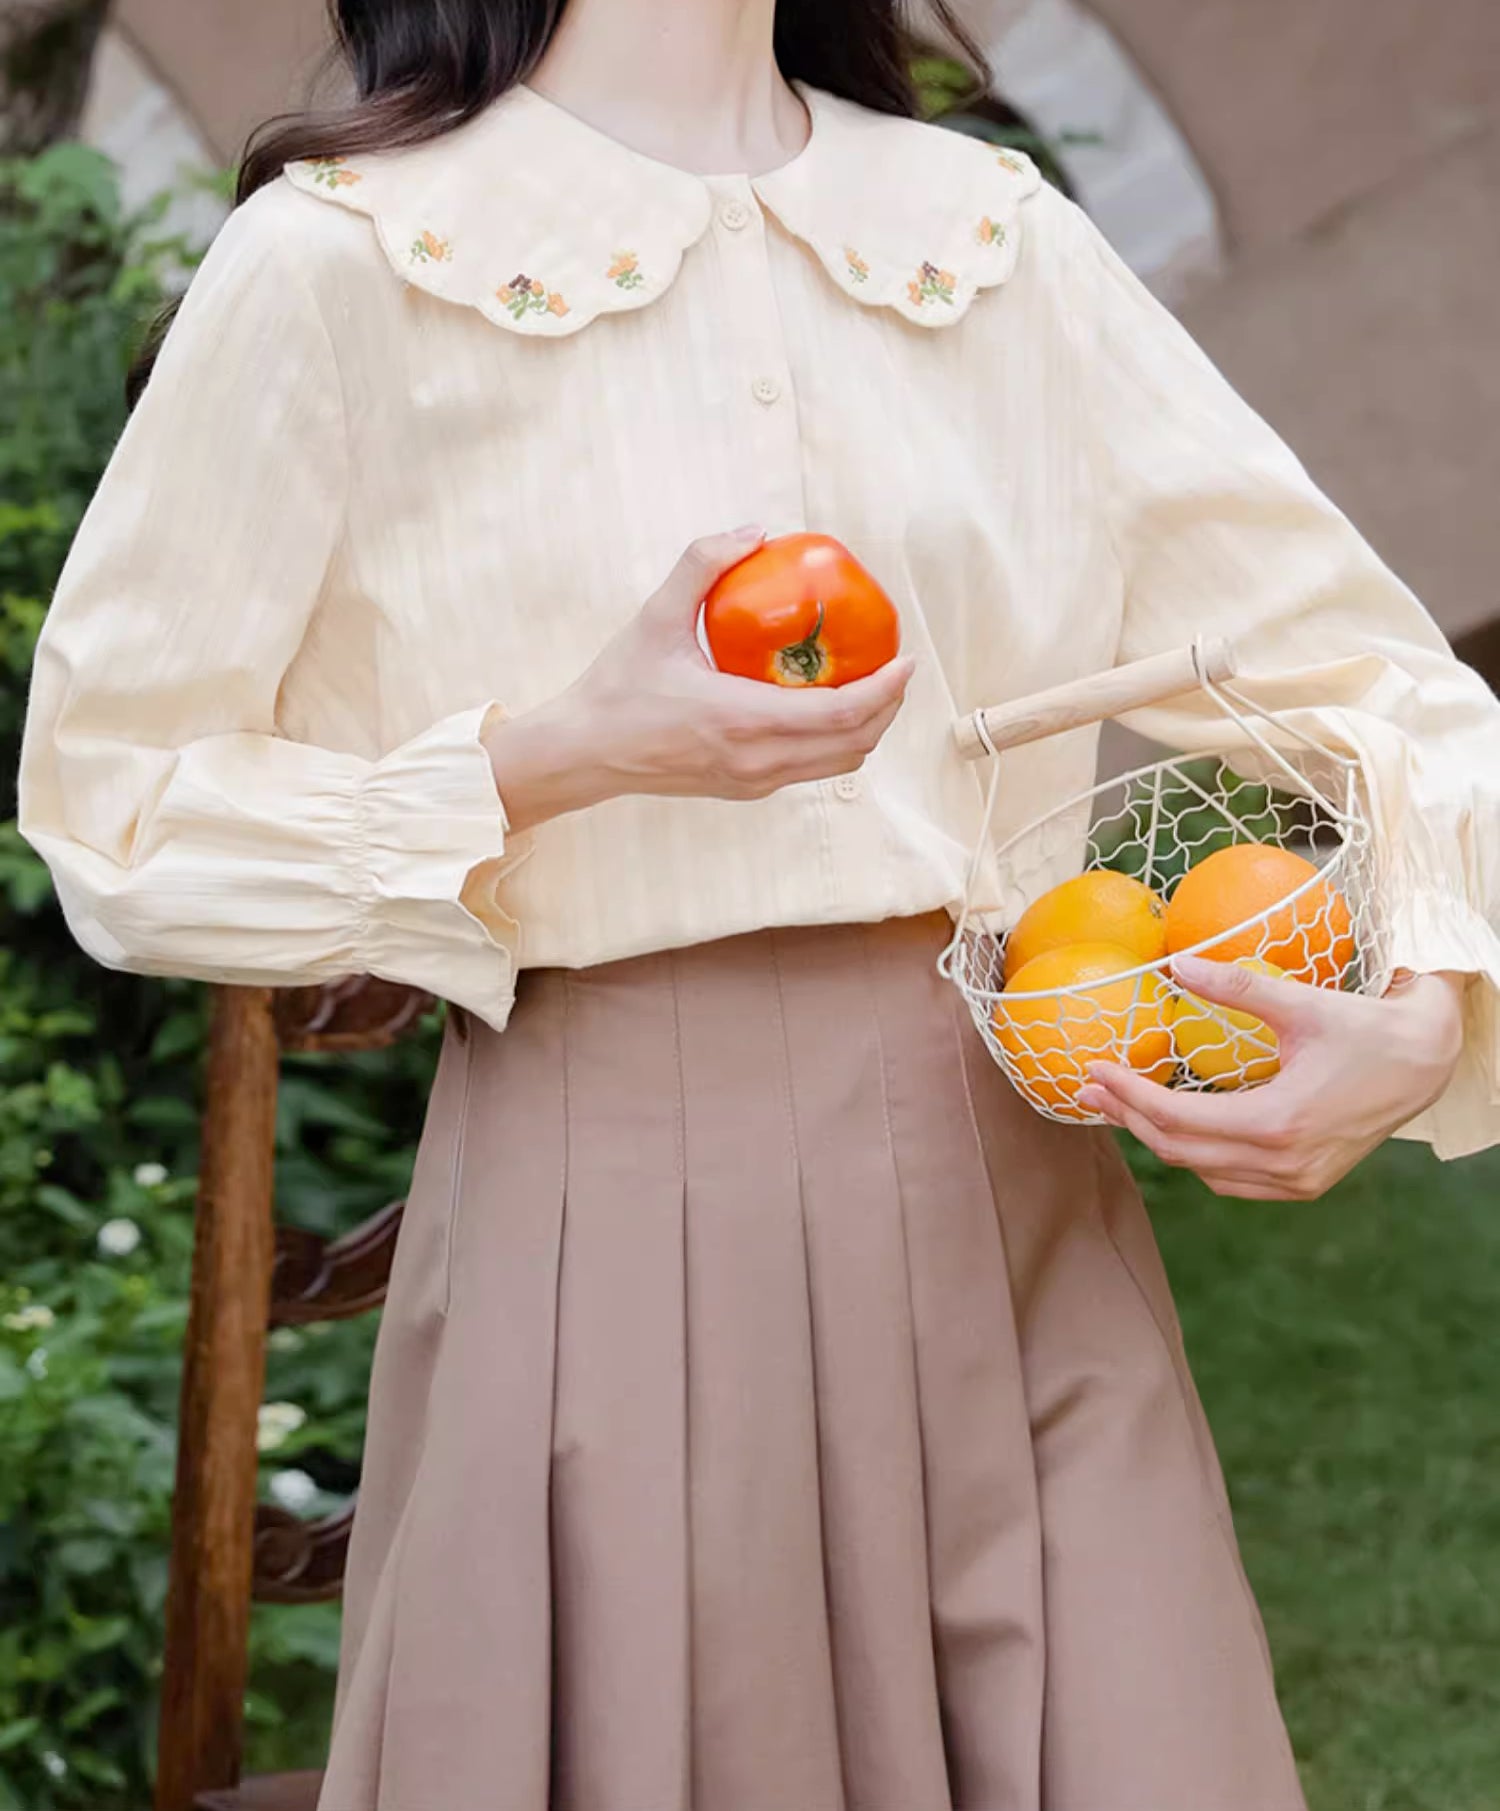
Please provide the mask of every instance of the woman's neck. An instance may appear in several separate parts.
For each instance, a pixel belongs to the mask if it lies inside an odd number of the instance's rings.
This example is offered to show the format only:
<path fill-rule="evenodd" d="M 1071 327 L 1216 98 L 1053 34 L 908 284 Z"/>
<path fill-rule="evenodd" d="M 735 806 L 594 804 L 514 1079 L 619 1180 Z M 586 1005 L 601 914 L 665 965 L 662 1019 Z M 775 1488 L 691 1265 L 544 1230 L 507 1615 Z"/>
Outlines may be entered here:
<path fill-rule="evenodd" d="M 757 172 L 783 165 L 801 149 L 809 133 L 805 110 L 776 67 L 773 51 L 774 0 L 569 0 L 563 20 L 527 85 L 610 136 L 650 156 L 699 173 Z"/>

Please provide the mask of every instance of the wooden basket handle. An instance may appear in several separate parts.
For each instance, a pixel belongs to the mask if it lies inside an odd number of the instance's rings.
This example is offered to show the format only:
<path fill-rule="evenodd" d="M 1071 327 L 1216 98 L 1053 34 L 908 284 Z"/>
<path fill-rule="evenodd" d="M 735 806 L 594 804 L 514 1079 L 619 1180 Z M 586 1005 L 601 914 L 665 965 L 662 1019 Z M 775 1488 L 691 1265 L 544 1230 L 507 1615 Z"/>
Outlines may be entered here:
<path fill-rule="evenodd" d="M 1128 713 L 1198 688 L 1205 680 L 1216 684 L 1233 678 L 1237 670 L 1233 645 L 1225 638 L 1208 638 L 1190 645 L 1081 678 L 1005 704 L 982 708 L 954 723 L 954 736 L 964 759 L 976 760 L 1010 748 Z"/>

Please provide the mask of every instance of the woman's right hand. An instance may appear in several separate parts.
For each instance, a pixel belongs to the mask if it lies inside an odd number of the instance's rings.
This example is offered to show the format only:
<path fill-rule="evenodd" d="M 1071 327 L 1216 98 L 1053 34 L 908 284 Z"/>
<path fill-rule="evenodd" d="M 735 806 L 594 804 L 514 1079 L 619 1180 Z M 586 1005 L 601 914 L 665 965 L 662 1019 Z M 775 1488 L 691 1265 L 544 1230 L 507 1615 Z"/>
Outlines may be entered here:
<path fill-rule="evenodd" d="M 662 586 L 566 692 L 536 710 L 487 726 L 484 736 L 510 826 L 517 831 L 613 796 L 634 793 L 755 799 L 797 782 L 854 771 L 874 748 L 900 707 L 915 663 L 901 655 L 867 677 L 837 688 L 787 688 L 719 673 L 706 660 L 695 635 L 700 603 L 717 578 L 758 546 L 763 532 L 751 528 L 694 541 Z"/>

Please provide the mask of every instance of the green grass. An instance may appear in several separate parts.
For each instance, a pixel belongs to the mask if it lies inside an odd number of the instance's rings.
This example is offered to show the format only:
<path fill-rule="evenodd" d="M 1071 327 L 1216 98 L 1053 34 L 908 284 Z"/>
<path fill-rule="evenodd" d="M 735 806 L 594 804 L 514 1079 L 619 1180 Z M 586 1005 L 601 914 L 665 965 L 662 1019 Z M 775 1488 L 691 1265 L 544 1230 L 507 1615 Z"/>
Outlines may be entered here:
<path fill-rule="evenodd" d="M 1228 1475 L 1242 1548 L 1266 1618 L 1283 1702 L 1313 1811 L 1495 1811 L 1500 1805 L 1500 1152 L 1441 1166 L 1423 1148 L 1391 1144 L 1317 1204 L 1230 1203 L 1132 1149 L 1176 1292 L 1192 1362 Z"/>

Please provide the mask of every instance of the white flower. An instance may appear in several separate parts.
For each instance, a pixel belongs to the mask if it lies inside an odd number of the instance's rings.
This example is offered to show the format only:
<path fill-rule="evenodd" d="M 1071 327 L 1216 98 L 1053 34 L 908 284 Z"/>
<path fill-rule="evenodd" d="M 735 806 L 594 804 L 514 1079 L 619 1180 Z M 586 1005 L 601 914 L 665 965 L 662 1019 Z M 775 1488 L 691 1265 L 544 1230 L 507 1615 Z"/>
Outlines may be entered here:
<path fill-rule="evenodd" d="M 289 1469 L 276 1472 L 269 1481 L 270 1494 L 280 1506 L 294 1513 L 299 1513 L 308 1508 L 318 1495 L 318 1488 L 312 1477 L 304 1471 L 297 1469 Z"/>
<path fill-rule="evenodd" d="M 33 1304 L 21 1308 L 4 1316 L 3 1323 L 8 1330 L 19 1332 L 48 1330 L 55 1325 L 55 1313 L 44 1304 Z"/>
<path fill-rule="evenodd" d="M 144 1162 L 134 1167 L 133 1178 L 136 1185 L 143 1188 L 152 1188 L 160 1185 L 168 1179 L 168 1172 L 165 1166 L 157 1162 Z"/>
<path fill-rule="evenodd" d="M 307 1419 L 305 1411 L 297 1405 L 286 1402 L 273 1402 L 260 1405 L 257 1418 L 257 1449 L 262 1452 L 272 1451 L 281 1446 L 289 1435 L 301 1427 Z"/>
<path fill-rule="evenodd" d="M 48 1362 L 46 1349 L 38 1346 L 28 1356 L 25 1366 L 27 1373 L 35 1380 L 44 1379 L 48 1374 Z"/>
<path fill-rule="evenodd" d="M 137 1222 L 127 1217 L 109 1219 L 100 1227 L 97 1236 L 97 1247 L 102 1254 L 113 1257 L 129 1256 L 141 1243 L 141 1232 Z"/>
<path fill-rule="evenodd" d="M 66 1761 L 54 1751 L 45 1751 L 41 1756 L 41 1762 L 46 1772 L 54 1779 L 61 1779 L 68 1773 L 68 1767 Z"/>
<path fill-rule="evenodd" d="M 304 1343 L 301 1333 L 295 1327 L 279 1327 L 272 1330 L 268 1337 L 268 1345 L 271 1350 L 283 1353 L 295 1353 L 301 1350 Z"/>

